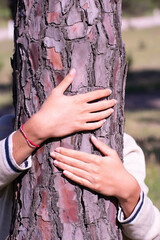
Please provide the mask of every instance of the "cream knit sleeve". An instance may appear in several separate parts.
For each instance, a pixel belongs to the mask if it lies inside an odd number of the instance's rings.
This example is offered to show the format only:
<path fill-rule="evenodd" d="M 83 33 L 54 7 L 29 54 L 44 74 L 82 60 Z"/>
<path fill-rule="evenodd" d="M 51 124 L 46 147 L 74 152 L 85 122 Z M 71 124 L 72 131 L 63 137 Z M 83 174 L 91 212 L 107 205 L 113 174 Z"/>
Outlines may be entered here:
<path fill-rule="evenodd" d="M 121 224 L 124 234 L 131 239 L 136 240 L 147 240 L 160 239 L 160 213 L 158 209 L 154 206 L 151 200 L 147 197 L 148 189 L 144 182 L 145 176 L 146 176 L 145 169 L 145 162 L 144 155 L 140 147 L 136 143 L 134 139 L 125 133 L 124 138 L 124 165 L 128 172 L 134 176 L 137 180 L 142 190 L 139 202 L 130 216 L 126 219 L 124 219 L 123 210 L 119 207 L 118 214 L 118 220 Z"/>
<path fill-rule="evenodd" d="M 12 137 L 13 133 L 6 138 L 0 141 L 0 189 L 4 188 L 7 185 L 11 182 L 17 177 L 24 171 L 30 168 L 32 164 L 31 157 L 28 158 L 21 166 L 17 165 L 13 157 L 12 152 Z"/>

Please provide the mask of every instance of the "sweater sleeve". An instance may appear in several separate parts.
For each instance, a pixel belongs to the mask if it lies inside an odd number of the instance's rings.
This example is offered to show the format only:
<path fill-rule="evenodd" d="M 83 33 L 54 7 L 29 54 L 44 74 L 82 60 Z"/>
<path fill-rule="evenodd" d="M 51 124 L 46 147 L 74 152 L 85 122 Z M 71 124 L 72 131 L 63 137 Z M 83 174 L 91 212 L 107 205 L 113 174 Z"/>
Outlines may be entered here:
<path fill-rule="evenodd" d="M 13 157 L 12 150 L 12 137 L 13 133 L 6 138 L 0 141 L 0 154 L 1 152 L 0 161 L 0 189 L 2 189 L 11 182 L 17 177 L 24 171 L 30 168 L 32 164 L 31 157 L 30 157 L 23 162 L 19 167 Z"/>
<path fill-rule="evenodd" d="M 153 204 L 149 198 L 142 191 L 140 199 L 138 203 L 130 217 L 126 219 L 124 219 L 123 213 L 121 209 L 119 209 L 118 215 L 118 219 L 121 224 L 124 234 L 131 239 L 136 240 L 147 240 L 160 239 L 160 215 L 159 211 Z"/>
<path fill-rule="evenodd" d="M 125 133 L 124 140 L 124 165 L 128 172 L 130 172 L 136 179 L 140 185 L 142 190 L 139 202 L 132 213 L 129 217 L 130 218 L 124 219 L 123 211 L 119 207 L 118 216 L 118 220 L 121 224 L 124 234 L 131 239 L 140 240 L 152 240 L 156 238 L 156 237 L 160 237 L 160 215 L 159 210 L 155 207 L 151 201 L 147 196 L 148 189 L 144 182 L 145 176 L 145 161 L 143 153 L 139 146 L 136 143 L 133 138 L 126 134 Z"/>
<path fill-rule="evenodd" d="M 148 192 L 148 188 L 145 184 L 144 181 L 146 176 L 146 172 L 145 159 L 144 154 L 142 150 L 137 144 L 135 140 L 129 135 L 128 134 L 124 134 L 124 148 L 123 152 L 124 158 L 124 163 L 123 163 L 126 170 L 135 177 L 139 184 L 141 188 L 144 192 L 146 195 Z"/>

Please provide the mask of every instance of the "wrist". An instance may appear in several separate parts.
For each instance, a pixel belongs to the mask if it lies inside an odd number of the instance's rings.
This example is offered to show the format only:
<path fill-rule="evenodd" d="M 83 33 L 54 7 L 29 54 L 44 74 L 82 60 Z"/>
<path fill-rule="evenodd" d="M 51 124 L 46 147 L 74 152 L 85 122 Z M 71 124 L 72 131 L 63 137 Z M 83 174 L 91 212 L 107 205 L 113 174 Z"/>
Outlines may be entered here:
<path fill-rule="evenodd" d="M 121 196 L 118 197 L 119 204 L 121 207 L 123 211 L 125 218 L 127 218 L 131 215 L 135 208 L 140 198 L 141 190 L 141 189 L 137 181 L 132 175 L 128 174 L 128 178 L 126 178 L 126 181 L 125 188 L 123 188 Z"/>
<path fill-rule="evenodd" d="M 32 143 L 33 143 L 38 146 L 39 145 L 41 145 L 46 139 L 44 135 L 43 134 L 43 129 L 38 120 L 39 119 L 37 115 L 37 113 L 31 117 L 23 126 L 24 133 L 25 133 L 27 137 L 30 141 Z"/>
<path fill-rule="evenodd" d="M 21 125 L 20 130 L 20 131 L 24 137 L 28 144 L 31 148 L 38 148 L 41 146 L 39 145 L 38 145 L 32 142 L 28 137 L 24 131 L 23 126 L 25 125 Z"/>

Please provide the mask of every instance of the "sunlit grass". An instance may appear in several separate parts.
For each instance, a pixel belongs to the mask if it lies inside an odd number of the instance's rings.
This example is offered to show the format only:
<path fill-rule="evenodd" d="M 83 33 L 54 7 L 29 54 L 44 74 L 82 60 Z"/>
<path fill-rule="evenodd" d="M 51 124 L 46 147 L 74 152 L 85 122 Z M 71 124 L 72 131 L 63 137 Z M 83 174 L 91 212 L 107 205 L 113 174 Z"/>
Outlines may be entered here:
<path fill-rule="evenodd" d="M 150 69 L 160 69 L 160 28 L 158 27 L 156 28 L 143 29 L 139 30 L 131 29 L 122 33 L 123 37 L 123 42 L 125 43 L 127 55 L 131 58 L 132 61 L 131 70 L 136 70 L 145 69 L 149 70 Z"/>
<path fill-rule="evenodd" d="M 11 40 L 0 41 L 0 108 L 4 107 L 6 105 L 12 104 L 12 90 L 10 86 L 12 82 L 12 70 L 10 60 L 13 54 L 13 41 Z M 5 87 L 5 91 L 4 89 Z"/>
<path fill-rule="evenodd" d="M 125 131 L 137 139 L 142 139 L 151 137 L 158 138 L 160 137 L 160 110 L 155 110 L 151 109 L 153 110 L 139 110 L 125 111 L 125 119 L 126 117 L 125 124 Z"/>
<path fill-rule="evenodd" d="M 160 185 L 159 187 L 160 179 L 160 164 L 155 164 L 155 163 L 153 164 L 148 164 L 147 167 L 147 174 L 146 183 L 149 188 L 149 192 L 148 195 L 152 200 L 154 203 L 159 209 L 160 211 Z"/>
<path fill-rule="evenodd" d="M 11 12 L 9 8 L 8 7 L 8 2 L 5 0 L 1 0 L 0 3 L 0 27 L 5 27 L 7 26 L 7 22 L 11 17 Z"/>
<path fill-rule="evenodd" d="M 11 105 L 13 101 L 12 100 L 12 93 L 13 92 L 9 91 L 6 93 L 7 92 L 3 93 L 1 91 L 0 96 L 0 108 L 1 108 L 7 105 Z"/>
<path fill-rule="evenodd" d="M 6 41 L 1 41 L 0 44 L 0 84 L 9 84 L 11 81 L 11 76 L 12 70 L 11 66 L 10 59 L 13 55 L 13 41 L 11 40 L 4 40 Z"/>

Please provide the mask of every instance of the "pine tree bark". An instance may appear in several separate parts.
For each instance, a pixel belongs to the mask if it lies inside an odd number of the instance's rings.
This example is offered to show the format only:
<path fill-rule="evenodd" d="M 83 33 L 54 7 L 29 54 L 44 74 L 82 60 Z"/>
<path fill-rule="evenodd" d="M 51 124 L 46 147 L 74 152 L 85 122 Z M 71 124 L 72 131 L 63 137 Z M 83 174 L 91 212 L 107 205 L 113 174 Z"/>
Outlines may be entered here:
<path fill-rule="evenodd" d="M 82 93 L 101 88 L 112 88 L 112 97 L 118 100 L 113 116 L 108 119 L 102 128 L 94 132 L 97 137 L 117 150 L 122 159 L 123 140 L 124 92 L 126 65 L 125 50 L 122 42 L 121 31 L 121 1 L 113 0 L 81 0 L 77 1 L 71 0 L 54 0 L 50 1 L 44 0 L 17 0 L 17 9 L 15 21 L 15 52 L 13 60 L 14 78 L 14 99 L 16 111 L 16 121 L 15 125 L 16 129 L 25 121 L 33 115 L 40 107 L 53 88 L 59 83 L 72 67 L 76 68 L 77 72 L 76 78 L 65 94 L 75 94 Z M 76 185 L 63 177 L 61 172 L 54 168 L 53 163 L 49 155 L 50 150 L 58 146 L 62 146 L 72 148 L 90 153 L 97 153 L 90 143 L 90 133 L 80 133 L 60 139 L 52 139 L 45 144 L 33 154 L 33 167 L 16 183 L 15 206 L 13 214 L 12 233 L 10 238 L 16 240 L 27 239 L 42 240 L 93 240 L 122 239 L 121 232 L 116 220 L 116 211 L 117 203 L 114 198 L 107 198 Z"/>

